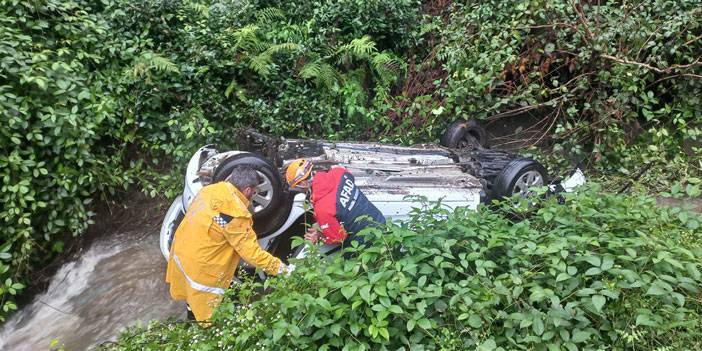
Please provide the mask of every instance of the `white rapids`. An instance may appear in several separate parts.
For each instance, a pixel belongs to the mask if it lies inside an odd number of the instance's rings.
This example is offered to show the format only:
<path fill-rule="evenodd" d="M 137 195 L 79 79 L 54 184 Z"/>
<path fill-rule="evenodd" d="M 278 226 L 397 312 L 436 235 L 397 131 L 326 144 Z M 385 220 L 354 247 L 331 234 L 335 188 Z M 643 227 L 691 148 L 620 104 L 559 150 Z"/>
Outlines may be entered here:
<path fill-rule="evenodd" d="M 121 330 L 136 323 L 157 319 L 164 319 L 170 316 L 183 317 L 184 304 L 171 301 L 165 282 L 165 264 L 158 247 L 157 233 L 149 234 L 131 232 L 99 239 L 76 261 L 66 263 L 53 277 L 46 292 L 37 295 L 32 302 L 10 318 L 0 329 L 0 350 L 28 351 L 39 350 L 49 350 L 53 340 L 57 349 L 63 345 L 66 350 L 87 350 L 107 341 L 114 341 Z"/>

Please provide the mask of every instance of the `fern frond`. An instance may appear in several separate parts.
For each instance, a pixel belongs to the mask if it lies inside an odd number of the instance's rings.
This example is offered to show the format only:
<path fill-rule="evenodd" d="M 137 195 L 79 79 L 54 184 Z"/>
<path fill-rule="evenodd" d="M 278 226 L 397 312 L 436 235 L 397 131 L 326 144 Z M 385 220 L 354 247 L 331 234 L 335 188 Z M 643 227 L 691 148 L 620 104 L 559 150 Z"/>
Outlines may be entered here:
<path fill-rule="evenodd" d="M 269 47 L 265 52 L 272 56 L 273 55 L 283 53 L 290 53 L 297 52 L 302 50 L 302 46 L 300 44 L 292 43 L 282 43 L 280 44 L 276 44 Z"/>
<path fill-rule="evenodd" d="M 401 59 L 389 52 L 384 51 L 375 55 L 374 55 L 370 62 L 371 67 L 378 75 L 383 83 L 389 83 L 397 79 L 397 77 L 405 70 L 405 63 Z"/>
<path fill-rule="evenodd" d="M 319 76 L 319 75 L 321 71 L 321 64 L 319 61 L 317 61 L 306 63 L 299 72 L 299 76 L 304 79 L 313 79 Z"/>
<path fill-rule="evenodd" d="M 187 10 L 188 9 L 196 13 L 201 15 L 206 18 L 209 17 L 209 6 L 202 4 L 190 3 L 185 4 Z"/>
<path fill-rule="evenodd" d="M 308 26 L 294 24 L 287 27 L 291 35 L 288 35 L 289 39 L 286 39 L 286 41 L 290 41 L 303 42 L 307 41 L 311 32 L 311 30 Z"/>
<path fill-rule="evenodd" d="M 258 55 L 252 57 L 249 61 L 249 66 L 253 71 L 262 76 L 267 76 L 270 72 L 271 56 L 265 52 Z"/>
<path fill-rule="evenodd" d="M 165 57 L 150 51 L 145 51 L 135 61 L 132 71 L 133 78 L 140 78 L 145 77 L 149 80 L 152 71 L 156 71 L 166 73 L 179 73 L 179 67 L 174 63 Z"/>
<path fill-rule="evenodd" d="M 255 16 L 257 19 L 259 24 L 265 24 L 273 22 L 277 20 L 283 20 L 286 18 L 285 13 L 281 10 L 277 8 L 272 7 L 268 7 L 260 10 L 256 12 Z"/>
<path fill-rule="evenodd" d="M 372 41 L 370 37 L 366 35 L 361 38 L 353 39 L 350 43 L 340 46 L 337 52 L 341 63 L 347 63 L 356 60 L 370 59 L 377 51 L 376 45 L 374 41 Z"/>
<path fill-rule="evenodd" d="M 342 76 L 340 72 L 335 68 L 331 65 L 325 63 L 321 65 L 321 72 L 318 81 L 329 89 L 331 90 L 336 89 L 338 83 L 342 80 Z"/>
<path fill-rule="evenodd" d="M 304 79 L 313 79 L 317 85 L 326 87 L 331 90 L 335 89 L 341 79 L 341 73 L 330 64 L 318 60 L 306 64 L 299 72 L 300 77 Z"/>
<path fill-rule="evenodd" d="M 235 40 L 234 50 L 250 51 L 259 52 L 265 50 L 265 44 L 262 43 L 258 36 L 259 27 L 255 25 L 247 25 L 233 32 L 233 36 Z"/>
<path fill-rule="evenodd" d="M 161 72 L 172 73 L 180 73 L 177 65 L 166 58 L 157 54 L 153 54 L 150 58 L 149 63 L 151 68 Z"/>

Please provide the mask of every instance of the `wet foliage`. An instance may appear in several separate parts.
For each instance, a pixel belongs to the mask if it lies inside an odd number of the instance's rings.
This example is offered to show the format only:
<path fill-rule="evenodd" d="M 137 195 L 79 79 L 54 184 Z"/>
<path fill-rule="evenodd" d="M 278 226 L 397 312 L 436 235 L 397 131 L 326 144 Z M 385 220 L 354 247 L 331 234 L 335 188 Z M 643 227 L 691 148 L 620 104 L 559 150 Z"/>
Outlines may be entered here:
<path fill-rule="evenodd" d="M 459 118 L 475 118 L 491 123 L 509 116 L 538 117 L 538 123 L 513 131 L 513 138 L 530 138 L 556 167 L 568 167 L 571 160 L 582 160 L 606 177 L 630 177 L 644 162 L 655 165 L 643 178 L 644 190 L 669 190 L 673 194 L 699 195 L 700 152 L 698 141 L 702 111 L 702 18 L 700 0 L 611 2 L 571 1 L 509 1 L 451 2 L 443 0 L 311 1 L 257 0 L 117 0 L 29 1 L 1 0 L 0 7 L 0 200 L 4 228 L 0 235 L 0 320 L 16 307 L 13 296 L 23 289 L 35 270 L 64 250 L 64 243 L 83 232 L 93 219 L 91 200 L 114 201 L 126 189 L 139 189 L 153 196 L 173 197 L 179 189 L 185 160 L 203 143 L 231 146 L 234 128 L 251 126 L 280 136 L 368 139 L 410 144 L 437 140 L 446 125 Z"/>
<path fill-rule="evenodd" d="M 417 211 L 410 222 L 364 232 L 371 245 L 357 250 L 351 259 L 312 257 L 298 263 L 299 267 L 289 278 L 271 278 L 263 284 L 251 281 L 235 288 L 214 316 L 209 328 L 178 322 L 158 322 L 128 331 L 106 350 L 182 349 L 285 350 L 462 350 L 660 350 L 699 349 L 702 330 L 702 302 L 700 298 L 702 242 L 697 227 L 700 217 L 676 208 L 658 208 L 652 198 L 602 194 L 596 186 L 576 195 L 568 195 L 564 206 L 551 199 L 517 213 L 511 201 L 496 210 L 489 209 L 448 211 L 438 206 Z"/>

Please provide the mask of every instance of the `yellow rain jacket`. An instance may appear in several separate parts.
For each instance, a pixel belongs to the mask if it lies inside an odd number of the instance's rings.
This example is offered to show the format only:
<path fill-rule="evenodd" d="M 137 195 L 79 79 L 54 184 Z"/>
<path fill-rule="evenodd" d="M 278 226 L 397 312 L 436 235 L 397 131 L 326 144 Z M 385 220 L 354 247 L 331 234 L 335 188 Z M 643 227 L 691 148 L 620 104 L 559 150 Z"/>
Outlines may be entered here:
<path fill-rule="evenodd" d="M 220 182 L 203 188 L 190 205 L 185 216 L 176 231 L 172 246 L 166 274 L 166 282 L 170 284 L 170 294 L 174 300 L 186 300 L 190 306 L 195 317 L 199 322 L 211 318 L 213 308 L 219 305 L 225 289 L 229 287 L 240 258 L 255 266 L 263 268 L 269 274 L 277 274 L 281 265 L 281 261 L 264 250 L 259 246 L 256 235 L 252 227 L 252 216 L 248 209 L 249 202 L 235 186 L 228 182 Z"/>

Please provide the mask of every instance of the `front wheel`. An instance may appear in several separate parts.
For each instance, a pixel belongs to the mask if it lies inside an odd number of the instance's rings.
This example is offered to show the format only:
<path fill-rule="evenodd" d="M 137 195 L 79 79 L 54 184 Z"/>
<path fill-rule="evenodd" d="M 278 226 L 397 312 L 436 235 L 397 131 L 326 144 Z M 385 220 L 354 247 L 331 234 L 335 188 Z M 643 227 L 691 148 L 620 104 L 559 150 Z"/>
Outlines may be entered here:
<path fill-rule="evenodd" d="M 216 168 L 213 179 L 215 182 L 220 181 L 225 181 L 230 174 L 235 166 L 243 165 L 247 165 L 255 169 L 259 176 L 261 182 L 258 186 L 256 194 L 251 198 L 251 211 L 253 215 L 253 227 L 259 238 L 261 238 L 273 233 L 286 221 L 292 207 L 292 195 L 283 189 L 283 182 L 275 167 L 262 157 L 249 153 L 242 153 L 229 158 Z"/>
<path fill-rule="evenodd" d="M 530 196 L 529 188 L 544 186 L 548 184 L 548 173 L 544 166 L 532 159 L 528 158 L 522 158 L 510 162 L 496 177 L 492 191 L 493 198 L 499 199 L 501 198 L 510 197 L 515 194 L 519 194 L 524 197 Z"/>

